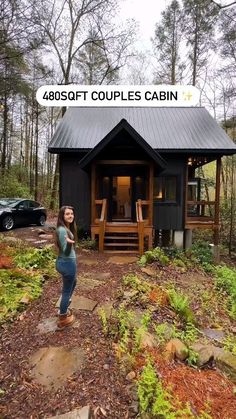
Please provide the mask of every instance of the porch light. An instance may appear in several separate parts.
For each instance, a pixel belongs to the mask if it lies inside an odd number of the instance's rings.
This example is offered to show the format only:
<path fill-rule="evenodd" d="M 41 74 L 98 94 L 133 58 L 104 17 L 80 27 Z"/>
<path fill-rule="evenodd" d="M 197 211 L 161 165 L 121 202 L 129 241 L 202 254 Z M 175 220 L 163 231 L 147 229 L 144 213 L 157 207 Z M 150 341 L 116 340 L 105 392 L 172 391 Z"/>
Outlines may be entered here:
<path fill-rule="evenodd" d="M 188 159 L 188 163 L 186 163 L 190 166 L 194 165 L 193 164 L 193 162 L 192 157 L 189 157 Z"/>

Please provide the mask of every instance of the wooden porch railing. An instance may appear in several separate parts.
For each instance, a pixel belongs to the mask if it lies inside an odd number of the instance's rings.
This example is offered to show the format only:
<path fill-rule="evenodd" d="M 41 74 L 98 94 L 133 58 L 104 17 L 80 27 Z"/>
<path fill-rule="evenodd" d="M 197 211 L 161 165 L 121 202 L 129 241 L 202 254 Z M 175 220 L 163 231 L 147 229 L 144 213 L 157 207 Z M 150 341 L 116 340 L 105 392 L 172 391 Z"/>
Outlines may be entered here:
<path fill-rule="evenodd" d="M 95 202 L 95 209 L 96 217 L 94 221 L 94 223 L 91 227 L 91 233 L 92 239 L 95 239 L 95 235 L 98 234 L 98 244 L 99 252 L 103 252 L 104 246 L 104 239 L 106 227 L 107 213 L 107 200 L 105 199 L 96 199 Z"/>
<path fill-rule="evenodd" d="M 104 248 L 104 240 L 106 224 L 107 214 L 107 200 L 105 199 L 102 200 L 102 205 L 101 216 L 99 222 L 99 251 L 102 252 L 103 252 Z"/>
<path fill-rule="evenodd" d="M 136 203 L 136 217 L 138 229 L 139 245 L 139 252 L 141 256 L 144 252 L 144 237 L 148 235 L 148 248 L 150 249 L 152 246 L 152 226 L 150 226 L 150 222 L 149 218 L 144 218 L 143 213 L 143 207 L 146 206 L 148 207 L 146 212 L 149 214 L 149 206 L 151 205 L 150 201 L 147 201 L 139 199 Z"/>
<path fill-rule="evenodd" d="M 197 201 L 193 200 L 195 201 L 188 201 L 187 204 L 187 214 L 185 226 L 187 228 L 213 228 L 216 223 L 217 225 L 216 218 L 216 201 L 211 201 L 201 200 Z M 191 208 L 192 206 L 192 210 L 191 212 Z"/>

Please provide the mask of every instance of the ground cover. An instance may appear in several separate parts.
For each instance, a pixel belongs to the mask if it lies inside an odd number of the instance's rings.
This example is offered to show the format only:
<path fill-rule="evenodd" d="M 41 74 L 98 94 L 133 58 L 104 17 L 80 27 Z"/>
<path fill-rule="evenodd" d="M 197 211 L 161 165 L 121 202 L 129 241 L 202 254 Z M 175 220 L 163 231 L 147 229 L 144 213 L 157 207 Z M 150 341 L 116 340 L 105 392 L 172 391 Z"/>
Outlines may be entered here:
<path fill-rule="evenodd" d="M 97 308 L 92 311 L 81 310 L 75 311 L 79 326 L 60 332 L 40 332 L 38 327 L 41 322 L 57 313 L 56 305 L 60 292 L 60 278 L 53 276 L 53 271 L 46 272 L 52 258 L 47 259 L 48 252 L 47 248 L 35 253 L 31 251 L 31 257 L 27 258 L 26 241 L 20 244 L 10 240 L 1 243 L 2 271 L 22 270 L 27 275 L 38 275 L 44 276 L 43 292 L 21 301 L 16 308 L 5 316 L 6 321 L 1 325 L 0 386 L 0 418 L 45 418 L 68 412 L 86 405 L 90 406 L 96 418 L 164 417 L 169 418 L 213 418 L 234 419 L 236 410 L 235 383 L 233 376 L 229 379 L 218 366 L 215 357 L 211 354 L 206 362 L 199 366 L 196 342 L 223 350 L 234 356 L 236 346 L 235 336 L 236 328 L 234 306 L 234 269 L 229 272 L 225 269 L 218 275 L 212 272 L 210 260 L 203 261 L 204 269 L 194 253 L 187 258 L 173 250 L 171 254 L 163 255 L 159 249 L 140 261 L 115 258 L 94 251 L 78 249 L 78 284 L 76 296 L 83 296 L 97 302 Z M 29 359 L 44 348 L 57 348 L 72 349 L 78 347 L 84 351 L 85 358 L 82 368 L 68 375 L 63 384 L 56 389 L 41 385 L 33 375 Z M 43 253 L 42 264 L 37 263 Z M 21 248 L 23 255 L 15 254 Z M 21 229 L 23 238 L 25 229 Z"/>

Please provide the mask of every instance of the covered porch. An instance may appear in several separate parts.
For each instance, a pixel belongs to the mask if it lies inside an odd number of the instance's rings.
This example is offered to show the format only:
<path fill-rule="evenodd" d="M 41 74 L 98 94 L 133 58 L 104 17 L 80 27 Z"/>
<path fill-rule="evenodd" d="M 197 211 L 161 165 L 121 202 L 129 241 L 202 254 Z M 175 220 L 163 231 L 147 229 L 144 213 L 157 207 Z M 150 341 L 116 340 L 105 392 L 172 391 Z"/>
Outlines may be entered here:
<path fill-rule="evenodd" d="M 185 209 L 184 218 L 185 230 L 202 229 L 212 229 L 214 232 L 214 245 L 219 245 L 220 215 L 220 184 L 221 162 L 221 157 L 216 158 L 215 181 L 215 190 L 213 200 L 208 195 L 208 199 L 201 199 L 201 179 L 194 177 L 195 170 L 204 163 L 204 164 L 208 163 L 207 157 L 189 157 L 187 163 L 185 197 L 186 195 L 185 204 Z"/>

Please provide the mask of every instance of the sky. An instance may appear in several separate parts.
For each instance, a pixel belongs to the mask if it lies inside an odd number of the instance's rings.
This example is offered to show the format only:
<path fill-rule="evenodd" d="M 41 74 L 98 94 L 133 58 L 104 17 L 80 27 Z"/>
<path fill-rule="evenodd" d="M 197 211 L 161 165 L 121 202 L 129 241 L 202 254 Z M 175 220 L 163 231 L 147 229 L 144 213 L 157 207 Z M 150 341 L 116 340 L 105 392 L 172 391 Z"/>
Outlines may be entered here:
<path fill-rule="evenodd" d="M 155 24 L 159 20 L 161 12 L 170 4 L 171 0 L 123 0 L 120 5 L 121 12 L 120 13 L 123 19 L 129 18 L 133 18 L 139 23 L 140 31 L 140 41 L 139 39 L 140 48 L 142 46 L 149 49 L 151 48 L 151 43 L 150 38 L 154 36 Z"/>

